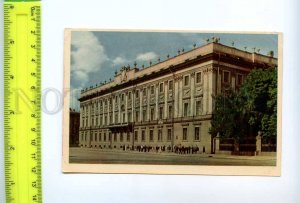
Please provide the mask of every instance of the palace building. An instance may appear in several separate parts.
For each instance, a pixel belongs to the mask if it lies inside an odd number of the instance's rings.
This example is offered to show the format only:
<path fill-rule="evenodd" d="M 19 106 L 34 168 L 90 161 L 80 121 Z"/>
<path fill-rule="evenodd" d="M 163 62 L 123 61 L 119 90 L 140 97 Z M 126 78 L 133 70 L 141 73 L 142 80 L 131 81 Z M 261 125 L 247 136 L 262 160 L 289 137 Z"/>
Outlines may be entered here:
<path fill-rule="evenodd" d="M 237 89 L 251 70 L 255 68 L 266 68 L 276 66 L 277 60 L 271 52 L 269 56 L 260 54 L 255 52 L 251 53 L 221 44 L 218 39 L 200 47 L 195 47 L 188 51 L 180 50 L 177 55 L 173 57 L 168 56 L 163 62 L 158 59 L 156 63 L 150 63 L 149 67 L 138 68 L 135 62 L 133 69 L 129 66 L 123 68 L 115 74 L 114 79 L 109 82 L 86 89 L 81 91 L 80 100 L 80 117 L 79 146 L 84 147 L 120 149 L 129 148 L 135 150 L 137 146 L 164 147 L 174 149 L 175 146 L 198 147 L 201 152 L 213 153 L 213 140 L 209 132 L 214 105 L 214 97 L 231 89 Z"/>

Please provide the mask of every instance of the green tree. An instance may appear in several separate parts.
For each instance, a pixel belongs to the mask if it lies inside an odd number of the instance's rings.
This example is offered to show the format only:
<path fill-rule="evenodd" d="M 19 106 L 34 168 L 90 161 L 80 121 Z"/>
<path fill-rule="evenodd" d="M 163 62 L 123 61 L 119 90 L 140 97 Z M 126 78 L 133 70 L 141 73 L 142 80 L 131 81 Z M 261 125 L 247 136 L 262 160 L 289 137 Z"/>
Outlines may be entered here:
<path fill-rule="evenodd" d="M 211 124 L 210 132 L 214 138 L 218 133 L 221 137 L 228 138 L 234 138 L 236 145 L 235 150 L 238 151 L 237 143 L 243 138 L 250 135 L 255 136 L 257 135 L 258 131 L 262 131 L 264 138 L 268 139 L 272 138 L 276 138 L 277 124 L 277 68 L 270 68 L 265 70 L 259 69 L 254 70 L 249 74 L 241 87 L 238 91 L 231 91 L 226 94 L 218 95 L 215 99 L 215 107 Z"/>

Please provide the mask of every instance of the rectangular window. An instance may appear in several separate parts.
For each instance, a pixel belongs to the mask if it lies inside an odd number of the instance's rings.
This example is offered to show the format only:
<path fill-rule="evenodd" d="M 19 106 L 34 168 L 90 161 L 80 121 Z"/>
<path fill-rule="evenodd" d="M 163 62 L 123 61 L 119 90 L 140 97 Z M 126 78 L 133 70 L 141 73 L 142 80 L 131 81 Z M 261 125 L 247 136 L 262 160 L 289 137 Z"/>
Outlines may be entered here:
<path fill-rule="evenodd" d="M 126 114 L 124 112 L 123 114 L 123 118 L 122 122 L 125 123 L 126 122 L 125 118 Z"/>
<path fill-rule="evenodd" d="M 172 137 L 172 129 L 168 129 L 167 138 L 168 141 L 171 141 Z"/>
<path fill-rule="evenodd" d="M 201 83 L 202 79 L 202 73 L 201 72 L 197 72 L 196 75 L 196 83 Z"/>
<path fill-rule="evenodd" d="M 95 133 L 95 140 L 97 143 L 98 139 L 98 135 L 96 131 Z"/>
<path fill-rule="evenodd" d="M 188 106 L 189 107 L 188 103 L 184 103 L 184 117 L 187 117 L 188 115 L 188 108 L 189 110 Z"/>
<path fill-rule="evenodd" d="M 127 142 L 131 141 L 130 140 L 130 134 L 131 133 L 127 132 Z"/>
<path fill-rule="evenodd" d="M 184 86 L 188 86 L 189 84 L 189 75 L 185 75 L 187 76 L 184 76 Z"/>
<path fill-rule="evenodd" d="M 118 103 L 118 98 L 119 97 L 115 96 L 115 105 L 119 104 Z"/>
<path fill-rule="evenodd" d="M 138 141 L 138 131 L 135 131 L 134 136 L 134 140 L 137 141 Z"/>
<path fill-rule="evenodd" d="M 173 90 L 173 81 L 171 81 L 173 80 L 169 81 L 168 88 L 169 90 Z"/>
<path fill-rule="evenodd" d="M 151 94 L 154 94 L 154 86 L 151 86 Z"/>
<path fill-rule="evenodd" d="M 194 140 L 199 141 L 200 139 L 200 128 L 199 127 L 195 127 L 195 129 Z"/>
<path fill-rule="evenodd" d="M 112 114 L 110 114 L 109 118 L 111 119 L 109 119 L 111 124 L 113 122 L 112 118 Z"/>
<path fill-rule="evenodd" d="M 147 115 L 146 110 L 143 110 L 143 121 L 146 121 L 146 117 Z"/>
<path fill-rule="evenodd" d="M 100 117 L 100 125 L 102 125 L 103 121 L 103 119 L 101 115 Z"/>
<path fill-rule="evenodd" d="M 186 141 L 187 139 L 187 128 L 183 128 L 183 140 Z"/>
<path fill-rule="evenodd" d="M 120 142 L 123 142 L 123 133 L 121 131 L 120 136 Z"/>
<path fill-rule="evenodd" d="M 161 83 L 159 85 L 159 92 L 162 93 L 163 91 L 163 85 L 165 84 Z"/>
<path fill-rule="evenodd" d="M 168 109 L 168 118 L 171 119 L 173 114 L 173 109 L 171 105 L 170 105 Z"/>
<path fill-rule="evenodd" d="M 121 100 L 124 101 L 124 99 L 125 95 L 123 94 L 122 93 Z"/>
<path fill-rule="evenodd" d="M 229 83 L 230 81 L 230 72 L 228 71 L 223 71 L 223 82 L 225 83 Z"/>
<path fill-rule="evenodd" d="M 131 96 L 132 96 L 130 91 L 128 94 L 128 99 L 131 100 Z"/>
<path fill-rule="evenodd" d="M 238 86 L 242 85 L 243 81 L 243 75 L 239 74 L 237 74 L 237 84 Z"/>
<path fill-rule="evenodd" d="M 158 129 L 158 139 L 157 139 L 159 142 L 162 141 L 162 130 L 160 129 Z"/>
<path fill-rule="evenodd" d="M 147 93 L 147 91 L 145 87 L 143 90 L 143 96 L 145 97 Z"/>
<path fill-rule="evenodd" d="M 142 134 L 141 140 L 144 142 L 145 140 L 145 131 L 143 129 Z"/>
<path fill-rule="evenodd" d="M 117 139 L 117 133 L 114 133 L 114 140 L 116 143 Z"/>
<path fill-rule="evenodd" d="M 159 119 L 163 119 L 163 107 L 160 107 L 159 110 Z"/>
<path fill-rule="evenodd" d="M 138 97 L 139 99 L 139 89 L 138 91 L 137 89 L 135 94 L 137 95 L 135 95 L 137 99 Z"/>
<path fill-rule="evenodd" d="M 105 142 L 106 140 L 106 133 L 104 133 L 104 138 L 103 138 Z"/>
<path fill-rule="evenodd" d="M 154 118 L 154 109 L 153 107 L 150 111 L 150 118 L 153 122 Z"/>
<path fill-rule="evenodd" d="M 118 114 L 119 113 L 115 112 L 115 123 L 118 123 Z"/>
<path fill-rule="evenodd" d="M 198 116 L 202 113 L 200 112 L 201 110 L 201 101 L 196 101 L 196 109 L 195 107 L 196 111 L 196 116 Z"/>
<path fill-rule="evenodd" d="M 131 122 L 133 120 L 131 119 L 132 115 L 131 112 L 128 112 L 128 122 Z"/>
<path fill-rule="evenodd" d="M 149 133 L 149 141 L 153 141 L 153 130 L 150 130 Z"/>
<path fill-rule="evenodd" d="M 93 132 L 91 132 L 91 141 L 93 141 Z"/>
<path fill-rule="evenodd" d="M 139 120 L 139 111 L 136 111 L 135 120 L 137 123 Z"/>
<path fill-rule="evenodd" d="M 103 134 L 99 133 L 99 141 L 102 141 L 102 135 Z"/>

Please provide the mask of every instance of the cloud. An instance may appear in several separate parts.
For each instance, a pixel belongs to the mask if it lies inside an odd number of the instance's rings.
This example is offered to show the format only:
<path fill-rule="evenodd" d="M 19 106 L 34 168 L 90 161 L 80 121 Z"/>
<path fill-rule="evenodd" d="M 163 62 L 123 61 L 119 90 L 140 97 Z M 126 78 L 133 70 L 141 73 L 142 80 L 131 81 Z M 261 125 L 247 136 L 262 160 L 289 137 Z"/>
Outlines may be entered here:
<path fill-rule="evenodd" d="M 159 58 L 158 57 L 158 55 L 156 53 L 152 52 L 145 52 L 147 53 L 142 53 L 137 55 L 136 60 L 139 61 L 149 61 L 155 59 Z"/>
<path fill-rule="evenodd" d="M 117 58 L 113 59 L 113 61 L 112 61 L 114 65 L 123 65 L 128 62 L 128 60 L 124 58 L 119 56 L 120 57 L 115 57 Z"/>
<path fill-rule="evenodd" d="M 82 86 L 87 82 L 89 78 L 89 74 L 98 71 L 102 68 L 103 63 L 108 60 L 105 50 L 101 43 L 95 35 L 91 32 L 72 32 L 72 39 L 71 43 L 72 47 L 71 56 L 72 61 L 71 65 L 72 69 L 72 74 L 74 74 L 74 79 L 80 82 L 81 86 Z"/>

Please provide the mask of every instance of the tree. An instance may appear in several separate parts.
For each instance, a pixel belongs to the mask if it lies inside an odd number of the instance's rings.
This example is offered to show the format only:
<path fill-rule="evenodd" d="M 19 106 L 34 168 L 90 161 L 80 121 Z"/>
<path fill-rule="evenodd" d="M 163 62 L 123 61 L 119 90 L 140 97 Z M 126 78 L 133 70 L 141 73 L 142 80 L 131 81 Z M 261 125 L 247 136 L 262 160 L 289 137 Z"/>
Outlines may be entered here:
<path fill-rule="evenodd" d="M 255 69 L 249 74 L 241 87 L 238 91 L 231 91 L 225 94 L 218 95 L 215 99 L 215 107 L 212 118 L 210 132 L 214 138 L 218 133 L 221 137 L 228 138 L 234 138 L 236 144 L 242 139 L 247 136 L 257 135 L 258 131 L 262 131 L 264 138 L 269 139 L 276 138 L 277 126 L 277 67 L 263 70 L 264 69 Z M 236 146 L 234 150 L 239 150 Z"/>

